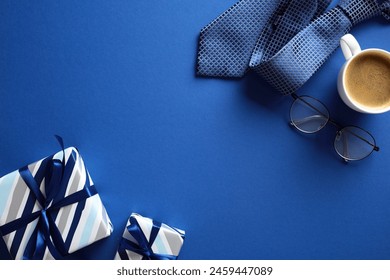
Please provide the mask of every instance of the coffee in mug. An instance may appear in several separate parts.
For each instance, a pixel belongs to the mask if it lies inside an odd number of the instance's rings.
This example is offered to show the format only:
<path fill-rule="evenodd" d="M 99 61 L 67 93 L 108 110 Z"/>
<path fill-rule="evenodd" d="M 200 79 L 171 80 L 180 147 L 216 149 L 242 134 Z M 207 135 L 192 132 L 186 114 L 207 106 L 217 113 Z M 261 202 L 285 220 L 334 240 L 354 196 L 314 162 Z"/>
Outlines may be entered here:
<path fill-rule="evenodd" d="M 351 34 L 347 34 L 341 38 L 340 43 L 346 61 L 339 73 L 338 82 L 338 90 L 341 98 L 348 106 L 357 111 L 367 113 L 382 113 L 390 110 L 390 53 L 381 49 L 369 49 L 361 50 L 359 44 Z"/>

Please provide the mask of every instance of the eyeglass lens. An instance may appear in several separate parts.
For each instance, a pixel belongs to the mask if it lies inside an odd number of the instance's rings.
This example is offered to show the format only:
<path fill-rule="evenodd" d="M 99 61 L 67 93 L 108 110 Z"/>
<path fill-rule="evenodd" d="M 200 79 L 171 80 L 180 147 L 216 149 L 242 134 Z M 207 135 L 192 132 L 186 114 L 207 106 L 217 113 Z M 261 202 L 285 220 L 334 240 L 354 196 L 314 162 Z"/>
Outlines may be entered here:
<path fill-rule="evenodd" d="M 375 147 L 375 141 L 371 134 L 364 130 L 358 127 L 350 126 L 342 129 L 337 133 L 334 143 L 334 147 L 336 151 L 340 156 L 346 160 L 359 160 L 365 158 L 371 154 Z"/>
<path fill-rule="evenodd" d="M 291 124 L 295 126 L 299 130 L 305 133 L 314 133 L 322 129 L 327 123 L 329 119 L 329 114 L 327 108 L 319 101 L 311 97 L 307 96 L 301 96 L 295 100 L 290 109 L 290 114 Z"/>

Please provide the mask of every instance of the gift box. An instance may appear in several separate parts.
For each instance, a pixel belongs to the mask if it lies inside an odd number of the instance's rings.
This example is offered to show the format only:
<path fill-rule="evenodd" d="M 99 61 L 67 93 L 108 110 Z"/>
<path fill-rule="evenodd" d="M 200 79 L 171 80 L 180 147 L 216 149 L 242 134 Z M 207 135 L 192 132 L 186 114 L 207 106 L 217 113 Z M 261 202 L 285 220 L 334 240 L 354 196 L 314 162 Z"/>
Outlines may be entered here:
<path fill-rule="evenodd" d="M 134 212 L 129 218 L 125 229 L 117 252 L 115 258 L 117 260 L 173 260 L 177 259 L 184 241 L 185 232 L 181 230 L 142 216 Z"/>
<path fill-rule="evenodd" d="M 110 235 L 113 229 L 111 222 L 104 206 L 95 188 L 92 180 L 77 149 L 72 147 L 66 149 L 62 147 L 62 151 L 19 169 L 0 178 L 0 232 L 11 255 L 15 259 L 59 259 Z"/>

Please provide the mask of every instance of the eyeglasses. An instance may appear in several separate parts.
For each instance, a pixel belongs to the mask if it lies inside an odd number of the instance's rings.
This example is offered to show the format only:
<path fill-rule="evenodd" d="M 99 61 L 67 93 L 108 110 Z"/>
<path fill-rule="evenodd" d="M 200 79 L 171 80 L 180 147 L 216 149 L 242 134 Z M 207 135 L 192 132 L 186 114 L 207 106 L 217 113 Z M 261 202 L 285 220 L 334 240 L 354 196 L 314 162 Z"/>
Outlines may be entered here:
<path fill-rule="evenodd" d="M 338 128 L 334 142 L 334 148 L 338 155 L 346 161 L 354 161 L 363 159 L 369 156 L 374 151 L 379 151 L 379 147 L 376 145 L 374 137 L 370 133 L 363 129 L 356 126 L 349 126 L 343 127 L 330 118 L 328 110 L 324 104 L 315 98 L 308 96 L 299 96 L 295 94 L 291 94 L 294 99 L 290 109 L 290 124 L 303 133 L 311 134 L 320 131 L 328 123 L 332 124 Z"/>

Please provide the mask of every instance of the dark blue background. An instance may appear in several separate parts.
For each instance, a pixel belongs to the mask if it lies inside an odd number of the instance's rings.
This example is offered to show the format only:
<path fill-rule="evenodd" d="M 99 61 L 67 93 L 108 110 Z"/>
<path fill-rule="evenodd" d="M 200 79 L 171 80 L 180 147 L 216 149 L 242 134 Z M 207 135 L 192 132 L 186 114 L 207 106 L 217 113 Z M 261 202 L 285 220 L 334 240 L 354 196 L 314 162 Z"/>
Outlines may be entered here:
<path fill-rule="evenodd" d="M 183 229 L 188 233 L 179 259 L 390 259 L 390 114 L 366 115 L 356 113 L 344 105 L 338 96 L 336 86 L 337 73 L 344 61 L 340 48 L 299 92 L 319 98 L 328 106 L 332 116 L 342 123 L 362 126 L 374 135 L 381 150 L 364 161 L 346 164 L 339 159 L 333 149 L 334 128 L 330 126 L 317 135 L 303 135 L 288 126 L 290 98 L 280 96 L 260 78 L 251 72 L 240 80 L 224 80 L 195 77 L 195 63 L 199 30 L 235 2 L 214 0 L 106 1 L 97 0 L 73 1 L 24 1 L 2 0 L 0 6 L 0 175 L 59 151 L 59 147 L 52 135 L 61 134 L 67 146 L 77 146 L 83 157 L 115 227 L 112 236 L 70 256 L 75 259 L 112 259 L 128 217 L 133 211 Z M 383 18 L 376 18 L 354 28 L 351 32 L 364 48 L 376 47 L 390 50 L 389 26 Z M 9 259 L 5 246 L 0 244 L 0 258 Z"/>

